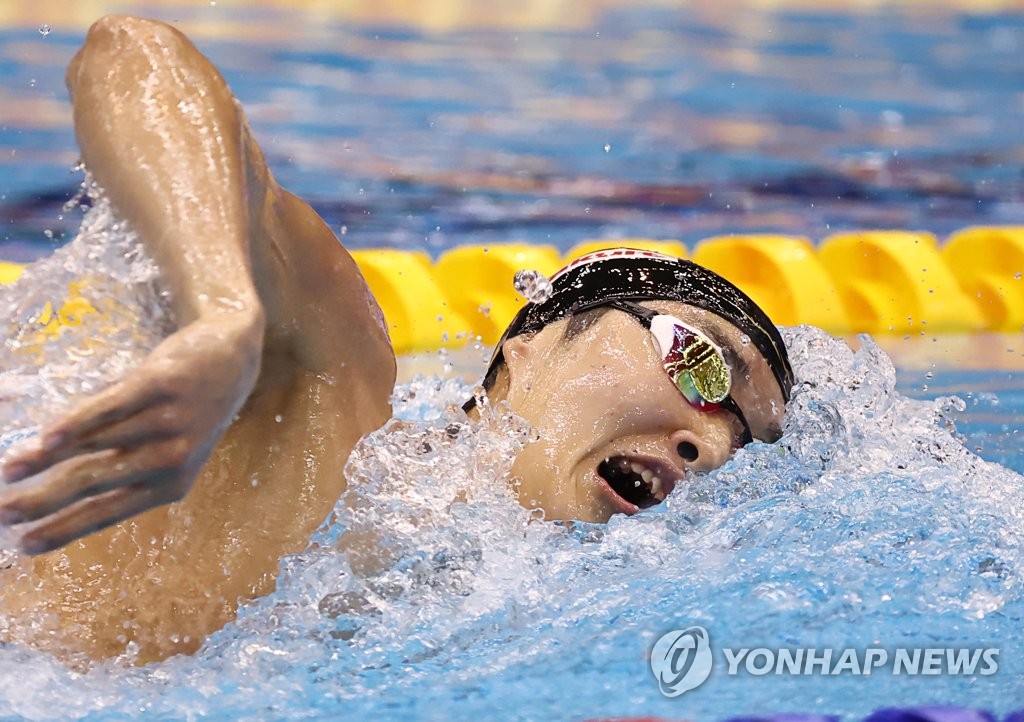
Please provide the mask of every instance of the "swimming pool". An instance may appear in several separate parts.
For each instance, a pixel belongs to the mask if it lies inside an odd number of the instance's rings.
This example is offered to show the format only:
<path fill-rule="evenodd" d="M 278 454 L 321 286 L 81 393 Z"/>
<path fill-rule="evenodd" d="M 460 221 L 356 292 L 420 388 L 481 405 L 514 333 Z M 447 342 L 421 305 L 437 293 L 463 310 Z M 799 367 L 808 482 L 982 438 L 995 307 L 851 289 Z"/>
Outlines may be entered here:
<path fill-rule="evenodd" d="M 1003 715 L 1024 701 L 1021 650 L 1024 462 L 1017 433 L 1023 411 L 1020 337 L 888 339 L 899 373 L 868 343 L 856 353 L 810 329 L 787 331 L 801 381 L 783 443 L 751 447 L 660 509 L 603 526 L 533 524 L 503 490 L 502 473 L 522 429 L 501 415 L 478 427 L 445 417 L 445 403 L 464 399 L 468 387 L 456 379 L 410 379 L 396 394 L 396 414 L 417 421 L 410 431 L 373 436 L 351 462 L 362 493 L 386 501 L 355 517 L 342 504 L 306 553 L 283 560 L 277 593 L 250 605 L 196 655 L 136 670 L 110 663 L 82 675 L 26 649 L 0 649 L 1 714 L 44 719 L 191 718 L 577 719 L 640 714 L 711 720 L 743 713 L 819 711 L 858 719 L 877 707 L 937 703 L 984 707 Z M 443 249 L 469 240 L 550 242 L 563 249 L 585 236 L 677 237 L 690 243 L 712 232 L 770 230 L 820 237 L 847 227 L 914 227 L 942 234 L 968 224 L 1020 222 L 1019 48 L 1024 26 L 1016 16 L 894 9 L 843 13 L 768 11 L 738 5 L 735 13 L 613 7 L 540 30 L 498 28 L 439 31 L 340 20 L 267 8 L 240 16 L 237 8 L 203 5 L 166 10 L 200 29 L 228 20 L 230 36 L 200 41 L 240 95 L 284 185 L 310 198 L 350 246 Z M 72 235 L 80 216 L 59 219 L 61 201 L 75 188 L 73 143 L 60 111 L 59 75 L 80 35 L 52 22 L 46 37 L 34 26 L 4 31 L 4 147 L 16 151 L 3 167 L 5 235 L 0 258 L 31 260 L 52 247 L 42 230 Z M 845 648 L 1000 647 L 999 672 L 991 676 L 730 676 L 719 667 L 707 683 L 675 700 L 661 696 L 645 659 L 660 633 L 690 625 L 704 625 L 718 646 Z M 410 518 L 428 519 L 416 537 L 395 532 L 395 565 L 371 580 L 359 579 L 332 545 L 341 530 L 371 524 L 401 530 Z M 407 372 L 437 370 L 452 354 L 404 361 Z M 469 349 L 454 359 L 470 375 L 482 352 Z M 474 490 L 467 504 L 449 503 L 465 484 Z M 955 419 L 967 448 L 952 435 L 946 420 Z M 951 392 L 965 404 L 932 399 Z"/>

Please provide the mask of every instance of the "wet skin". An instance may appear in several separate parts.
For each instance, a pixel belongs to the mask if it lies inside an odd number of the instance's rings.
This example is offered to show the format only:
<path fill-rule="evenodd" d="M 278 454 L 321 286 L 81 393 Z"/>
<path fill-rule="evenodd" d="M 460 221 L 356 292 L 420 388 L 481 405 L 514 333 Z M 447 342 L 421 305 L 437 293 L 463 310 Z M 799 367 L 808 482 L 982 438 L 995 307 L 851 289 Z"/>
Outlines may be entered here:
<path fill-rule="evenodd" d="M 110 16 L 96 23 L 68 70 L 76 133 L 87 166 L 162 268 L 180 327 L 125 379 L 77 406 L 41 434 L 41 443 L 13 458 L 3 470 L 11 485 L 0 494 L 0 519 L 17 525 L 25 553 L 0 578 L 0 611 L 8 617 L 5 639 L 36 645 L 73 660 L 116 656 L 132 641 L 139 663 L 196 650 L 206 636 L 234 617 L 240 601 L 271 592 L 281 556 L 301 551 L 347 486 L 341 470 L 356 441 L 388 420 L 396 365 L 381 314 L 351 258 L 309 206 L 276 185 L 242 113 L 218 72 L 178 31 L 158 22 Z M 662 497 L 687 468 L 711 469 L 731 455 L 739 423 L 726 413 L 704 414 L 685 403 L 659 365 L 648 331 L 622 313 L 612 312 L 568 345 L 560 343 L 560 325 L 508 342 L 504 397 L 542 433 L 516 460 L 512 473 L 523 505 L 543 508 L 548 517 L 605 521 L 613 512 L 636 512 L 597 472 L 606 457 L 635 462 L 659 477 Z M 759 438 L 771 438 L 782 417 L 782 398 L 764 360 L 722 320 L 678 303 L 664 309 L 728 339 L 750 369 L 750 381 L 737 374 L 733 395 Z"/>
<path fill-rule="evenodd" d="M 3 573 L 0 609 L 9 619 L 34 619 L 8 625 L 7 636 L 67 656 L 114 656 L 134 641 L 141 662 L 196 650 L 206 636 L 234 617 L 240 601 L 271 592 L 281 556 L 301 551 L 347 485 L 340 471 L 357 439 L 388 420 L 396 364 L 380 313 L 353 261 L 313 210 L 276 184 L 251 136 L 244 115 L 217 71 L 180 33 L 161 23 L 111 16 L 96 23 L 68 69 L 76 132 L 84 161 L 121 215 L 130 221 L 163 271 L 180 327 L 122 382 L 80 404 L 40 435 L 43 444 L 12 460 L 3 472 L 13 482 L 0 499 L 0 509 L 8 521 L 27 520 L 19 529 L 24 550 L 40 555 L 21 559 Z"/>
<path fill-rule="evenodd" d="M 651 505 L 664 498 L 689 468 L 703 472 L 721 466 L 736 450 L 742 427 L 737 417 L 723 410 L 710 413 L 691 407 L 664 372 L 650 333 L 626 314 L 612 310 L 599 318 L 592 326 L 568 343 L 561 341 L 564 320 L 531 337 L 520 337 L 506 342 L 505 351 L 509 372 L 507 399 L 517 414 L 530 421 L 541 437 L 518 454 L 512 470 L 522 505 L 544 509 L 546 518 L 605 522 L 614 513 L 636 514 L 638 506 L 618 493 L 605 462 L 638 464 L 661 482 L 656 494 L 641 504 Z M 733 395 L 750 424 L 755 438 L 772 441 L 778 437 L 784 406 L 782 394 L 765 359 L 737 328 L 711 313 L 675 302 L 653 302 L 644 304 L 701 329 L 725 348 L 732 363 Z"/>

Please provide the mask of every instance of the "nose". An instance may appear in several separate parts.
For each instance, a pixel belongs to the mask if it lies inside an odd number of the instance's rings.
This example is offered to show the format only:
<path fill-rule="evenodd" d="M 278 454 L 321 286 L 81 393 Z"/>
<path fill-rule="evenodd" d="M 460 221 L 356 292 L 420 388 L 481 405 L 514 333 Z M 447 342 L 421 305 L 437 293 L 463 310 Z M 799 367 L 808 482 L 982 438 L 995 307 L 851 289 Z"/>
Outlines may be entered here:
<path fill-rule="evenodd" d="M 698 470 L 709 471 L 720 466 L 726 462 L 732 453 L 732 444 L 728 432 L 718 433 L 716 429 L 707 429 L 703 435 L 688 429 L 675 431 L 669 438 L 670 447 L 674 452 L 688 467 Z"/>
<path fill-rule="evenodd" d="M 676 449 L 678 454 L 683 460 L 691 463 L 696 461 L 699 457 L 699 449 L 691 440 L 681 440 L 676 445 Z"/>

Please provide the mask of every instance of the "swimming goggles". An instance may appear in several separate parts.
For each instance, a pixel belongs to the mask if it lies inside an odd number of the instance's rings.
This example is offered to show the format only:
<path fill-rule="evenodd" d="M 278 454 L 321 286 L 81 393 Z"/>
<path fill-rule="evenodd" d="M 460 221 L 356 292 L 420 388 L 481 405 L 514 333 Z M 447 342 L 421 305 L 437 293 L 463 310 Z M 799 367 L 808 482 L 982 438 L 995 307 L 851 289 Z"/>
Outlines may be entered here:
<path fill-rule="evenodd" d="M 651 332 L 658 352 L 662 358 L 662 365 L 673 384 L 691 406 L 701 411 L 712 412 L 723 409 L 735 415 L 743 426 L 741 446 L 753 442 L 751 429 L 742 412 L 730 394 L 732 382 L 731 373 L 721 348 L 700 331 L 675 317 L 659 313 L 630 301 L 618 299 L 602 304 L 624 312 L 638 321 Z"/>

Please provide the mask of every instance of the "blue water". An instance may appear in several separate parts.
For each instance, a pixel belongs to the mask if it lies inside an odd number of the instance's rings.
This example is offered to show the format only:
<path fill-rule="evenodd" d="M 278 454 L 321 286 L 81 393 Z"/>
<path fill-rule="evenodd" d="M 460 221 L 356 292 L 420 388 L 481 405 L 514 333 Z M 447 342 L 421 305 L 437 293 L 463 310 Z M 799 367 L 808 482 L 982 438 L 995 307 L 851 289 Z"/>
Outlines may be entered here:
<path fill-rule="evenodd" d="M 985 707 L 1000 715 L 1019 705 L 1024 689 L 1018 641 L 1024 609 L 1024 537 L 1023 476 L 976 457 L 961 444 L 948 422 L 959 415 L 980 424 L 968 437 L 985 438 L 976 409 L 997 399 L 913 401 L 895 391 L 895 369 L 872 343 L 855 353 L 818 331 L 787 331 L 799 382 L 780 443 L 752 445 L 709 476 L 693 476 L 661 508 L 603 525 L 532 523 L 505 488 L 504 475 L 512 453 L 527 436 L 518 421 L 501 413 L 471 425 L 444 404 L 464 398 L 468 387 L 454 380 L 417 379 L 397 389 L 396 414 L 414 424 L 373 434 L 357 449 L 347 471 L 354 486 L 307 552 L 283 560 L 276 593 L 242 609 L 239 620 L 213 636 L 198 654 L 135 670 L 112 663 L 78 675 L 43 655 L 13 648 L 0 651 L 0 680 L 9 680 L 0 711 L 35 719 L 210 718 L 223 719 L 581 719 L 608 715 L 655 714 L 672 719 L 717 719 L 730 715 L 802 710 L 835 713 L 854 720 L 878 707 L 943 703 Z M 728 676 L 720 651 L 709 682 L 677 699 L 664 698 L 647 669 L 646 654 L 662 632 L 695 624 L 708 628 L 713 644 L 735 648 L 998 648 L 1000 669 L 993 676 L 931 677 L 886 674 L 795 677 Z M 346 530 L 387 529 L 393 564 L 370 576 L 356 575 L 333 543 Z M 1005 395 L 997 400 L 1005 412 L 1020 414 L 1019 395 L 1012 410 Z M 467 501 L 451 503 L 461 490 Z"/>
<path fill-rule="evenodd" d="M 1024 474 L 1024 440 L 1021 436 L 1024 418 L 1024 380 L 1020 371 L 1006 370 L 968 370 L 947 368 L 932 373 L 930 379 L 926 372 L 903 370 L 897 387 L 901 392 L 916 398 L 925 398 L 936 395 L 955 395 L 965 400 L 965 410 L 957 417 L 957 428 L 964 438 L 965 446 L 985 458 Z M 1007 343 L 1017 340 L 1008 338 Z"/>
<path fill-rule="evenodd" d="M 1015 370 L 964 370 L 943 362 L 940 342 L 928 371 L 911 364 L 897 371 L 870 342 L 857 351 L 810 329 L 787 331 L 799 380 L 782 442 L 748 447 L 718 472 L 688 479 L 662 508 L 600 526 L 533 523 L 507 491 L 504 473 L 526 430 L 502 412 L 476 426 L 449 414 L 445 405 L 464 399 L 469 387 L 457 379 L 421 378 L 398 387 L 395 412 L 414 426 L 371 435 L 350 462 L 353 489 L 304 553 L 282 560 L 277 592 L 246 607 L 196 655 L 135 669 L 115 660 L 82 674 L 25 648 L 0 648 L 0 719 L 586 719 L 617 714 L 711 721 L 740 714 L 812 710 L 856 719 L 879 707 L 939 703 L 983 707 L 1001 715 L 1024 705 L 1021 627 L 1024 616 L 1024 463 L 1018 433 L 1024 413 L 1024 382 Z M 775 230 L 817 237 L 847 227 L 914 227 L 942 233 L 973 223 L 1020 223 L 1022 48 L 1024 24 L 1018 16 L 886 10 L 861 15 L 748 10 L 732 15 L 640 7 L 605 12 L 576 30 L 426 30 L 355 25 L 264 9 L 242 17 L 220 8 L 158 10 L 188 21 L 227 20 L 235 35 L 201 42 L 241 97 L 278 179 L 314 203 L 348 245 L 443 249 L 457 243 L 506 240 L 550 242 L 563 249 L 586 236 L 645 235 L 687 240 L 732 230 Z M 81 215 L 60 216 L 61 202 L 76 190 L 74 139 L 62 113 L 61 70 L 82 34 L 56 27 L 46 38 L 33 27 L 0 32 L 0 216 L 5 222 L 0 258 L 34 259 L 75 233 Z M 757 677 L 724 673 L 721 647 L 999 647 L 999 671 L 991 676 Z M 645 658 L 662 632 L 696 624 L 708 628 L 718 658 L 709 682 L 677 699 L 662 697 Z M 346 529 L 386 529 L 394 563 L 371 576 L 357 575 L 333 544 Z M 238 38 L 276 23 L 282 31 L 267 41 Z"/>
<path fill-rule="evenodd" d="M 732 11 L 637 5 L 568 15 L 579 27 L 529 30 L 470 26 L 443 32 L 354 22 L 299 10 L 136 7 L 191 29 L 242 100 L 275 174 L 285 186 L 311 201 L 350 247 L 413 246 L 435 254 L 456 244 L 518 240 L 552 243 L 564 251 L 582 238 L 626 235 L 682 239 L 690 245 L 710 234 L 775 230 L 820 239 L 832 231 L 864 227 L 909 228 L 945 233 L 975 223 L 1020 223 L 1024 150 L 1021 129 L 1024 28 L 1020 15 L 969 13 L 923 7 L 851 13 L 776 11 L 734 4 Z M 43 38 L 35 26 L 0 30 L 0 82 L 5 98 L 0 117 L 0 216 L 10 223 L 0 235 L 0 257 L 34 258 L 52 244 L 41 234 L 48 227 L 60 237 L 75 225 L 55 218 L 77 181 L 66 173 L 76 156 L 62 72 L 83 34 L 48 16 L 53 31 Z"/>

